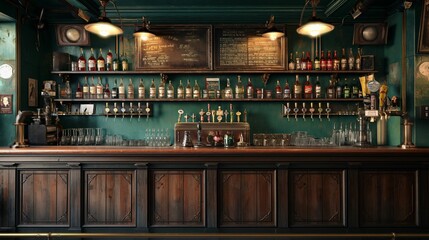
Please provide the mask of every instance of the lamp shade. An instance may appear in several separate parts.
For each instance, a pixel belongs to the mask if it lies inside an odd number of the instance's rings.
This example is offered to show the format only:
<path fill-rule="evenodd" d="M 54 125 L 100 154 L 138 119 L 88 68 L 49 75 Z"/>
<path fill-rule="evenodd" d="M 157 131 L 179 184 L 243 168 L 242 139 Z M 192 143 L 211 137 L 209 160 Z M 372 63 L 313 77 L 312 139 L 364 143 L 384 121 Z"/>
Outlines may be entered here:
<path fill-rule="evenodd" d="M 157 36 L 147 28 L 145 24 L 144 23 L 143 27 L 139 28 L 138 30 L 133 33 L 133 36 L 141 38 L 144 42 L 145 41 L 152 37 L 153 37 Z"/>
<path fill-rule="evenodd" d="M 98 35 L 102 37 L 110 37 L 110 36 L 123 34 L 123 30 L 117 26 L 111 23 L 110 19 L 106 17 L 100 17 L 97 22 L 89 23 L 84 26 L 85 30 Z"/>
<path fill-rule="evenodd" d="M 262 34 L 263 37 L 266 37 L 274 41 L 275 40 L 278 38 L 285 36 L 283 35 L 285 34 L 281 31 L 274 27 L 270 28 L 264 31 Z"/>
<path fill-rule="evenodd" d="M 297 29 L 297 33 L 301 34 L 302 35 L 306 35 L 312 37 L 316 37 L 329 32 L 333 30 L 334 26 L 319 19 L 315 17 L 312 17 L 307 23 L 301 26 Z"/>

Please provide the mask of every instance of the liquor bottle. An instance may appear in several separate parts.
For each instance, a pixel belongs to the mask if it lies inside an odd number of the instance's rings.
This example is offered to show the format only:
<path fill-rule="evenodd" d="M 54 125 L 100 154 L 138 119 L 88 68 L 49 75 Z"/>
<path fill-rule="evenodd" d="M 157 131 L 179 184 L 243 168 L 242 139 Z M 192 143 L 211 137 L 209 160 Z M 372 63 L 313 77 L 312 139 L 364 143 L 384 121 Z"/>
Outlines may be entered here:
<path fill-rule="evenodd" d="M 119 62 L 120 62 L 117 56 L 117 53 L 115 53 L 115 57 L 112 62 L 112 70 L 115 71 L 119 71 L 119 66 L 120 66 Z"/>
<path fill-rule="evenodd" d="M 152 80 L 149 91 L 149 98 L 153 99 L 156 98 L 156 86 L 153 78 Z"/>
<path fill-rule="evenodd" d="M 288 65 L 288 69 L 291 70 L 295 70 L 295 62 L 293 58 L 293 54 L 291 51 Z"/>
<path fill-rule="evenodd" d="M 347 70 L 347 62 L 348 62 L 346 57 L 345 48 L 342 48 L 342 54 L 340 62 L 340 65 L 341 63 L 340 68 L 342 70 Z"/>
<path fill-rule="evenodd" d="M 200 93 L 201 95 L 200 90 L 200 88 L 196 79 L 195 82 L 193 89 L 193 98 L 195 99 L 199 99 L 200 97 Z"/>
<path fill-rule="evenodd" d="M 304 98 L 309 99 L 313 98 L 313 89 L 312 85 L 310 81 L 310 77 L 311 76 L 307 75 L 306 81 L 304 85 Z"/>
<path fill-rule="evenodd" d="M 318 56 L 317 50 L 315 56 L 314 61 L 314 70 L 320 70 L 321 68 L 321 62 Z"/>
<path fill-rule="evenodd" d="M 158 88 L 158 98 L 165 98 L 165 83 L 161 78 L 160 84 Z"/>
<path fill-rule="evenodd" d="M 347 80 L 347 79 L 346 77 L 344 81 L 343 94 L 344 98 L 349 98 L 351 97 L 350 88 L 348 85 Z"/>
<path fill-rule="evenodd" d="M 326 71 L 327 69 L 327 60 L 324 55 L 324 51 L 322 49 L 321 53 L 320 68 L 322 71 Z"/>
<path fill-rule="evenodd" d="M 351 96 L 353 98 L 358 98 L 359 94 L 359 89 L 358 85 L 356 81 L 356 79 L 353 79 L 352 83 L 352 87 Z"/>
<path fill-rule="evenodd" d="M 114 85 L 111 91 L 111 98 L 116 99 L 119 97 L 118 90 L 117 79 L 114 79 Z"/>
<path fill-rule="evenodd" d="M 189 99 L 192 98 L 192 89 L 189 78 L 187 81 L 187 84 L 185 90 L 185 98 Z"/>
<path fill-rule="evenodd" d="M 138 98 L 140 99 L 144 99 L 145 97 L 145 87 L 142 79 L 140 77 L 138 88 Z"/>
<path fill-rule="evenodd" d="M 248 80 L 246 92 L 247 92 L 247 98 L 249 99 L 253 99 L 254 97 L 254 88 L 250 77 L 249 76 Z"/>
<path fill-rule="evenodd" d="M 295 59 L 295 69 L 297 70 L 301 70 L 301 62 L 298 52 L 296 52 Z"/>
<path fill-rule="evenodd" d="M 75 98 L 77 99 L 79 99 L 83 98 L 83 92 L 80 86 L 80 84 L 78 81 L 76 90 L 75 94 Z"/>
<path fill-rule="evenodd" d="M 357 53 L 355 60 L 355 69 L 357 70 L 361 70 L 361 50 L 362 49 L 358 48 Z"/>
<path fill-rule="evenodd" d="M 303 50 L 301 57 L 302 55 L 301 60 L 301 70 L 307 70 L 307 62 L 306 60 L 304 51 Z"/>
<path fill-rule="evenodd" d="M 335 87 L 333 83 L 333 81 L 331 78 L 329 81 L 329 85 L 327 89 L 327 98 L 330 99 L 331 99 L 335 98 Z"/>
<path fill-rule="evenodd" d="M 112 71 L 113 69 L 113 55 L 110 49 L 109 50 L 106 56 L 106 70 L 108 71 Z"/>
<path fill-rule="evenodd" d="M 313 70 L 313 66 L 312 61 L 310 57 L 310 54 L 307 50 L 306 57 L 306 69 L 309 70 Z"/>
<path fill-rule="evenodd" d="M 124 99 L 125 97 L 125 88 L 122 77 L 120 80 L 120 83 L 118 89 L 118 95 L 120 99 Z"/>
<path fill-rule="evenodd" d="M 98 99 L 102 99 L 103 97 L 103 86 L 101 81 L 101 77 L 98 77 L 98 82 L 96 88 L 96 98 Z"/>
<path fill-rule="evenodd" d="M 296 76 L 296 80 L 294 86 L 294 91 L 293 98 L 298 99 L 302 98 L 302 87 L 299 80 L 299 76 L 297 74 Z"/>
<path fill-rule="evenodd" d="M 354 70 L 355 64 L 355 59 L 352 48 L 349 49 L 348 62 L 349 70 Z"/>
<path fill-rule="evenodd" d="M 105 71 L 105 60 L 103 56 L 102 49 L 100 48 L 99 56 L 97 60 L 97 70 L 100 71 Z"/>
<path fill-rule="evenodd" d="M 127 54 L 124 54 L 121 59 L 122 71 L 128 71 L 128 65 L 129 67 L 128 61 L 126 55 Z"/>
<path fill-rule="evenodd" d="M 241 77 L 239 75 L 237 78 L 237 83 L 235 87 L 235 98 L 238 99 L 244 99 L 244 87 L 241 81 Z"/>
<path fill-rule="evenodd" d="M 280 82 L 278 79 L 275 87 L 275 98 L 280 99 L 283 97 L 283 93 L 282 88 L 280 84 Z"/>
<path fill-rule="evenodd" d="M 322 88 L 319 80 L 319 76 L 316 77 L 315 90 L 315 98 L 322 98 Z"/>
<path fill-rule="evenodd" d="M 69 81 L 66 81 L 65 87 L 64 92 L 65 90 L 65 98 L 70 99 L 72 98 L 72 92 L 71 88 L 70 83 Z"/>
<path fill-rule="evenodd" d="M 127 98 L 130 99 L 134 99 L 134 86 L 131 78 L 129 78 L 129 83 L 127 87 Z"/>
<path fill-rule="evenodd" d="M 83 98 L 85 99 L 89 99 L 90 97 L 90 91 L 88 83 L 88 77 L 85 77 L 85 81 L 83 87 L 82 86 L 83 90 Z"/>
<path fill-rule="evenodd" d="M 96 87 L 94 77 L 92 77 L 92 81 L 90 87 L 89 86 L 90 92 L 90 97 L 91 99 L 95 99 L 96 97 Z"/>
<path fill-rule="evenodd" d="M 334 50 L 333 63 L 333 70 L 338 71 L 336 70 L 340 70 L 340 61 L 338 57 L 337 52 L 338 51 Z"/>
<path fill-rule="evenodd" d="M 88 61 L 88 71 L 96 71 L 96 64 L 97 62 L 94 56 L 94 51 L 92 47 L 90 50 L 91 52 L 90 58 L 89 56 Z"/>
<path fill-rule="evenodd" d="M 230 85 L 230 80 L 231 79 L 227 78 L 227 84 L 224 90 L 224 95 L 225 99 L 232 99 L 233 97 L 233 91 Z"/>
<path fill-rule="evenodd" d="M 185 95 L 184 92 L 184 88 L 182 82 L 182 80 L 179 80 L 179 85 L 177 91 L 177 98 L 182 99 L 183 99 Z"/>
<path fill-rule="evenodd" d="M 83 48 L 79 49 L 81 50 L 81 54 L 79 58 L 78 59 L 78 71 L 86 71 L 86 58 L 84 56 Z"/>
<path fill-rule="evenodd" d="M 107 83 L 106 83 L 103 94 L 103 98 L 106 99 L 110 99 L 111 97 L 111 92 L 109 88 L 109 84 Z"/>
<path fill-rule="evenodd" d="M 336 85 L 336 98 L 342 98 L 343 96 L 343 89 L 340 83 L 339 78 L 338 79 Z"/>
<path fill-rule="evenodd" d="M 171 81 L 170 79 L 167 89 L 167 98 L 170 99 L 174 99 L 174 87 L 171 82 Z"/>
<path fill-rule="evenodd" d="M 291 97 L 290 87 L 288 81 L 286 80 L 284 89 L 283 90 L 283 98 L 286 99 L 290 99 Z"/>
<path fill-rule="evenodd" d="M 333 67 L 333 60 L 331 55 L 331 51 L 329 49 L 327 53 L 326 69 L 326 70 L 331 71 L 332 71 Z"/>

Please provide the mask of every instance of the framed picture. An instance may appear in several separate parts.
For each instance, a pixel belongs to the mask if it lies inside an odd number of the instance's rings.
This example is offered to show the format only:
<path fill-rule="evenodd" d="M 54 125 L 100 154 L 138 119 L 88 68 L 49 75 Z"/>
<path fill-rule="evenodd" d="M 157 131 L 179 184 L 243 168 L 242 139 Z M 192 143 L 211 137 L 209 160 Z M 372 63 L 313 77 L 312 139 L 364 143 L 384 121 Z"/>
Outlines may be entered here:
<path fill-rule="evenodd" d="M 12 113 L 13 95 L 9 94 L 0 94 L 0 114 L 12 114 Z"/>
<path fill-rule="evenodd" d="M 429 53 L 429 0 L 423 0 L 422 2 L 423 6 L 422 11 L 420 25 L 419 37 L 418 48 L 418 52 L 423 53 Z"/>
<path fill-rule="evenodd" d="M 36 107 L 38 104 L 38 81 L 35 79 L 29 78 L 28 81 L 28 106 L 31 107 Z"/>
<path fill-rule="evenodd" d="M 220 92 L 220 78 L 206 78 L 206 86 L 205 86 L 208 93 L 208 97 L 211 98 L 216 98 L 216 95 L 219 90 Z"/>
<path fill-rule="evenodd" d="M 80 108 L 79 114 L 82 115 L 93 115 L 94 113 L 94 104 L 82 104 L 81 103 Z"/>

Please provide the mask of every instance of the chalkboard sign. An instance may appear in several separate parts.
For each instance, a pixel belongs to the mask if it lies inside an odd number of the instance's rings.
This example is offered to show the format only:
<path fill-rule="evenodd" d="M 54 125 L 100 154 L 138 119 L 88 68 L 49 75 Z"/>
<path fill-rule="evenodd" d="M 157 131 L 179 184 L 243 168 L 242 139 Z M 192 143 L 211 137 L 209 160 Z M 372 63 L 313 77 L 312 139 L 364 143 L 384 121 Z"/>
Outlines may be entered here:
<path fill-rule="evenodd" d="M 214 41 L 215 69 L 218 70 L 244 69 L 261 70 L 268 70 L 272 69 L 277 70 L 284 70 L 286 66 L 285 62 L 287 49 L 286 48 L 286 38 L 284 37 L 274 40 L 267 38 L 261 36 L 265 28 L 263 26 L 235 25 L 214 26 Z"/>
<path fill-rule="evenodd" d="M 136 70 L 210 70 L 212 69 L 212 60 L 211 49 L 212 41 L 211 26 L 207 25 L 170 25 L 166 26 L 158 26 L 150 28 L 157 36 L 145 41 L 139 38 L 135 38 L 137 51 L 136 58 Z"/>

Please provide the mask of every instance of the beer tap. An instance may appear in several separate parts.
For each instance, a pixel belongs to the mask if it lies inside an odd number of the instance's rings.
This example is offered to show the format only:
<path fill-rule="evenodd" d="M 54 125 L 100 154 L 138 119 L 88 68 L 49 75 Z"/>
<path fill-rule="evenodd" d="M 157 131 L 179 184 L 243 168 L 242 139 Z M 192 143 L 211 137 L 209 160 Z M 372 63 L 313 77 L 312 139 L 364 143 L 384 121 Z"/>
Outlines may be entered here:
<path fill-rule="evenodd" d="M 207 118 L 207 122 L 210 122 L 211 118 L 210 119 L 211 112 L 210 103 L 208 103 L 207 106 L 208 106 L 207 109 L 208 109 L 206 113 Z"/>
<path fill-rule="evenodd" d="M 229 113 L 228 110 L 225 110 L 224 113 L 225 118 L 225 122 L 228 122 L 228 117 Z"/>
<path fill-rule="evenodd" d="M 142 103 L 138 102 L 137 109 L 136 109 L 138 113 L 138 121 L 140 121 L 142 111 L 141 104 Z"/>
<path fill-rule="evenodd" d="M 325 110 L 327 114 L 327 118 L 329 122 L 330 120 L 330 115 L 329 115 L 331 111 L 331 109 L 329 105 L 330 105 L 329 101 L 327 104 L 327 106 Z"/>
<path fill-rule="evenodd" d="M 114 114 L 114 121 L 116 121 L 117 114 L 118 112 L 117 104 L 118 103 L 114 102 L 114 106 L 113 110 Z"/>
<path fill-rule="evenodd" d="M 230 122 L 233 123 L 234 121 L 234 117 L 233 106 L 234 105 L 230 104 Z"/>
<path fill-rule="evenodd" d="M 200 122 L 204 122 L 204 117 L 205 113 L 203 109 L 201 109 L 199 113 L 200 117 Z"/>
<path fill-rule="evenodd" d="M 217 111 L 213 110 L 211 112 L 212 120 L 213 124 L 215 122 L 216 112 Z"/>
<path fill-rule="evenodd" d="M 110 109 L 107 101 L 105 104 L 105 109 L 104 109 L 106 117 L 106 122 L 110 111 Z"/>
<path fill-rule="evenodd" d="M 310 109 L 309 110 L 312 122 L 313 121 L 314 121 L 313 115 L 315 111 L 315 108 L 313 106 L 313 102 L 311 102 L 310 105 Z"/>
<path fill-rule="evenodd" d="M 295 117 L 295 120 L 298 121 L 298 111 L 299 113 L 298 104 L 299 103 L 295 102 L 295 108 L 293 109 Z"/>
<path fill-rule="evenodd" d="M 240 121 L 240 117 L 242 113 L 239 111 L 236 112 L 237 120 L 238 124 Z"/>
<path fill-rule="evenodd" d="M 290 110 L 291 112 L 290 104 L 291 103 L 287 102 L 285 107 L 286 117 L 287 115 L 287 120 L 290 121 Z"/>
<path fill-rule="evenodd" d="M 318 105 L 319 120 L 322 121 L 322 115 L 321 115 L 323 111 L 322 104 L 323 103 L 319 102 Z"/>
<path fill-rule="evenodd" d="M 178 112 L 179 116 L 178 117 L 178 123 L 182 122 L 181 121 L 182 116 L 184 113 L 185 112 L 181 109 L 179 109 Z"/>
<path fill-rule="evenodd" d="M 148 121 L 150 112 L 151 110 L 149 106 L 149 102 L 146 102 L 146 106 L 145 110 L 146 114 L 146 121 Z"/>
<path fill-rule="evenodd" d="M 195 122 L 196 116 L 194 113 L 191 115 L 192 122 Z"/>
<path fill-rule="evenodd" d="M 187 123 L 189 118 L 191 117 L 187 114 L 183 117 L 185 118 L 185 122 Z"/>
<path fill-rule="evenodd" d="M 301 110 L 302 112 L 303 120 L 306 121 L 306 117 L 305 119 L 307 109 L 306 108 L 306 104 L 304 101 L 302 105 L 303 105 L 303 106 Z"/>
<path fill-rule="evenodd" d="M 129 111 L 130 113 L 130 122 L 132 120 L 134 113 L 133 103 L 131 101 L 130 103 Z"/>
<path fill-rule="evenodd" d="M 221 106 L 218 106 L 218 110 L 216 111 L 217 119 L 219 123 L 222 121 L 222 117 L 224 114 L 223 109 L 222 111 Z"/>
<path fill-rule="evenodd" d="M 122 102 L 121 113 L 122 111 L 122 121 L 124 118 L 126 110 L 125 108 L 125 104 L 126 103 Z"/>

